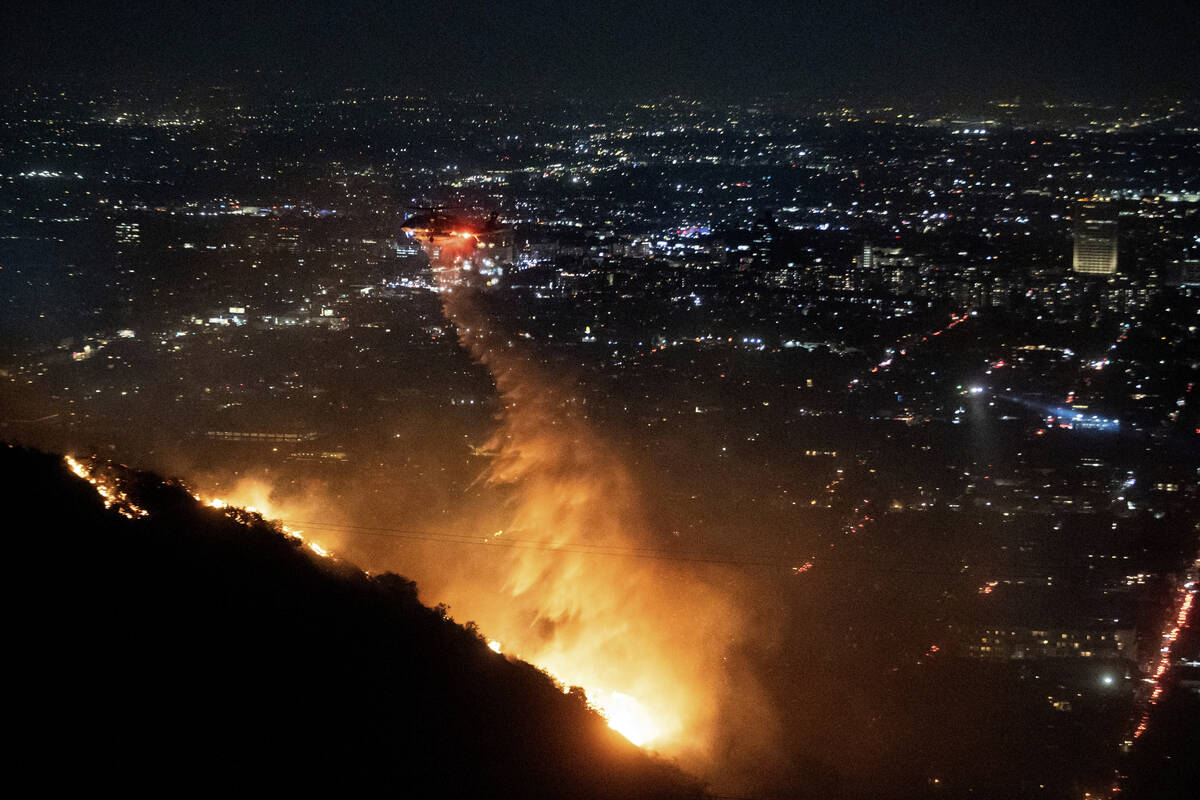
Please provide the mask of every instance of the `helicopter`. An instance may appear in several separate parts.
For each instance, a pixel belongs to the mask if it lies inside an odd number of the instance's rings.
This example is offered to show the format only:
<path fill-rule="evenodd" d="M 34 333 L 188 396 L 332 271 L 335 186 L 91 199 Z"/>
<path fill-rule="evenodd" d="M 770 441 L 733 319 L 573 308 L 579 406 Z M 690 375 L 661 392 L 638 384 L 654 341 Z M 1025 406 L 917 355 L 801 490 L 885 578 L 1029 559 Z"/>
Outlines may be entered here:
<path fill-rule="evenodd" d="M 469 250 L 474 248 L 482 237 L 497 233 L 502 230 L 498 223 L 498 212 L 493 212 L 483 223 L 448 213 L 449 206 L 432 206 L 430 207 L 418 207 L 422 213 L 415 214 L 407 218 L 401 225 L 401 230 L 420 243 L 434 246 L 440 249 L 449 245 L 467 245 Z"/>

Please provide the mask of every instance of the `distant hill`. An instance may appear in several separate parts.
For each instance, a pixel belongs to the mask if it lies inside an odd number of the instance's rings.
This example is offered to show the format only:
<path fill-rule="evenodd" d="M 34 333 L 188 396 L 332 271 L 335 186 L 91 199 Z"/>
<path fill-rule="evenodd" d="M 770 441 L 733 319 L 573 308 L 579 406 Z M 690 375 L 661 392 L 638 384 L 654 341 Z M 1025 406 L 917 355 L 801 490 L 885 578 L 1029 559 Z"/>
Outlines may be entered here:
<path fill-rule="evenodd" d="M 418 602 L 415 584 L 397 575 L 366 576 L 351 566 L 316 558 L 265 523 L 241 524 L 194 501 L 182 487 L 142 473 L 129 472 L 130 493 L 149 514 L 131 521 L 104 507 L 93 487 L 69 472 L 62 458 L 0 444 L 9 619 L 7 727 L 18 734 L 7 760 L 46 789 L 104 788 L 172 794 L 203 789 L 236 795 L 247 789 L 296 790 L 357 794 L 368 789 L 402 797 L 696 798 L 704 796 L 698 784 L 669 763 L 633 747 L 586 706 L 580 692 L 565 694 L 535 667 L 491 653 L 477 634 Z"/>

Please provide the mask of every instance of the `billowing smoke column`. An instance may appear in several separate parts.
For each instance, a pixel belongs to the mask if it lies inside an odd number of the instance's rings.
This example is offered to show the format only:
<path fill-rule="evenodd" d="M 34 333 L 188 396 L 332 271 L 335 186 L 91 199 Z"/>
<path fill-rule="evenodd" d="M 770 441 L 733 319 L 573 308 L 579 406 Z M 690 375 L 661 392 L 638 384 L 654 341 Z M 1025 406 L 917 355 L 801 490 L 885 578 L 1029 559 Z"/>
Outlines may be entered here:
<path fill-rule="evenodd" d="M 679 758 L 686 767 L 710 774 L 715 764 L 760 762 L 775 733 L 761 693 L 732 652 L 748 636 L 747 622 L 732 596 L 733 577 L 716 568 L 633 556 L 651 543 L 635 482 L 619 457 L 600 440 L 584 418 L 564 378 L 554 377 L 487 321 L 474 291 L 460 286 L 457 254 L 442 251 L 436 266 L 445 313 L 458 329 L 460 341 L 494 376 L 503 410 L 490 448 L 497 453 L 485 479 L 509 498 L 502 537 L 512 537 L 528 547 L 476 549 L 455 576 L 437 589 L 458 617 L 474 619 L 497 646 L 545 669 L 567 685 L 583 686 L 590 700 L 630 739 Z"/>

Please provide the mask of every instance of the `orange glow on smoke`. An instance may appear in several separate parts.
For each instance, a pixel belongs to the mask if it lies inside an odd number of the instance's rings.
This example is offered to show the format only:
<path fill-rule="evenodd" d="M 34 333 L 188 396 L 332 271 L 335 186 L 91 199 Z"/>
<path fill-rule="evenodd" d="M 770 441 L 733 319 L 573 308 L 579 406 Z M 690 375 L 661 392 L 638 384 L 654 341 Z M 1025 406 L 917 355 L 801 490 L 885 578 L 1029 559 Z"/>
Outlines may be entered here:
<path fill-rule="evenodd" d="M 460 261 L 469 251 L 469 242 L 460 251 L 442 249 L 434 265 L 445 313 L 457 328 L 460 342 L 494 377 L 503 410 L 496 430 L 484 449 L 495 454 L 482 478 L 508 498 L 499 521 L 467 521 L 469 527 L 505 531 L 536 548 L 476 548 L 462 554 L 452 573 L 415 578 L 453 608 L 455 616 L 476 621 L 482 631 L 504 643 L 504 651 L 539 666 L 565 686 L 582 686 L 591 706 L 630 741 L 677 757 L 689 768 L 704 771 L 718 745 L 727 759 L 731 750 L 766 747 L 774 725 L 757 685 L 726 663 L 732 646 L 746 637 L 748 623 L 730 595 L 730 576 L 711 565 L 689 571 L 660 561 L 586 552 L 597 547 L 627 551 L 653 542 L 639 499 L 639 487 L 620 457 L 597 436 L 573 399 L 571 383 L 544 370 L 491 324 L 476 304 L 475 293 L 461 285 Z"/>

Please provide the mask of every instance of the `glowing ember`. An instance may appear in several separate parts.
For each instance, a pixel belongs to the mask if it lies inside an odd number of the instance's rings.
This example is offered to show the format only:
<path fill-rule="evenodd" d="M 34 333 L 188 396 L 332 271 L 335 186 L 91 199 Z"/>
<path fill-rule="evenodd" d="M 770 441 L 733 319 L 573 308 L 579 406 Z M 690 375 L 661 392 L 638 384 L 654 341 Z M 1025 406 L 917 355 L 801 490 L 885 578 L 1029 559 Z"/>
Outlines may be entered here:
<path fill-rule="evenodd" d="M 118 487 L 109 483 L 109 477 L 102 474 L 97 475 L 95 469 L 84 464 L 70 455 L 65 455 L 64 459 L 71 471 L 78 477 L 90 483 L 102 499 L 106 509 L 114 509 L 123 516 L 129 519 L 134 519 L 148 516 L 149 512 L 133 503 L 125 492 Z"/>
<path fill-rule="evenodd" d="M 66 455 L 63 459 L 73 474 L 91 484 L 104 503 L 105 509 L 113 509 L 126 518 L 133 519 L 149 516 L 149 512 L 132 502 L 111 476 L 97 472 L 94 466 L 90 466 L 70 455 Z M 253 518 L 265 517 L 256 506 L 235 506 L 220 498 L 204 498 L 198 494 L 192 494 L 195 500 L 209 507 L 226 511 L 230 517 L 244 524 L 249 524 Z M 323 558 L 333 558 L 332 554 L 318 543 L 308 542 L 307 546 L 317 555 Z M 280 529 L 288 538 L 303 542 L 302 531 L 291 529 L 284 525 L 280 525 Z"/>
<path fill-rule="evenodd" d="M 498 654 L 502 654 L 502 647 L 500 642 L 492 640 L 488 640 L 488 648 L 494 652 Z"/>
<path fill-rule="evenodd" d="M 65 460 L 71 470 L 76 476 L 86 480 L 91 480 L 89 470 L 73 457 L 68 455 L 65 456 Z"/>

